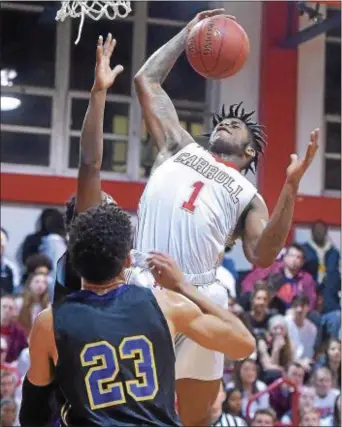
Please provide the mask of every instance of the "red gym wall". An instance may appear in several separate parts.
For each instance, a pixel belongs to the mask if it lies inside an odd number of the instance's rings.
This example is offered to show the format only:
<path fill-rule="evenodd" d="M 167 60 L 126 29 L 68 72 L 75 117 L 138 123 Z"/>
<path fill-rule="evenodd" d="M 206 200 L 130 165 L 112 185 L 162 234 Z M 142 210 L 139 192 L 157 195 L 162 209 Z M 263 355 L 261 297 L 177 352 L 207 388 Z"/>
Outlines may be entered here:
<path fill-rule="evenodd" d="M 285 171 L 288 165 L 290 153 L 296 152 L 297 65 L 297 50 L 285 50 L 278 47 L 278 43 L 286 36 L 287 24 L 286 2 L 264 2 L 263 9 L 261 63 L 260 94 L 259 117 L 262 124 L 266 125 L 269 143 L 259 171 L 259 186 L 271 212 L 275 204 L 285 178 Z M 76 183 L 74 178 L 70 178 L 21 174 L 1 173 L 1 201 L 34 204 L 47 204 L 62 205 L 76 189 Z M 328 198 L 308 196 L 298 196 L 294 219 L 294 224 L 308 224 L 320 219 L 333 226 L 339 226 L 341 222 L 341 200 L 336 198 Z M 143 183 L 103 181 L 103 189 L 113 195 L 120 205 L 126 210 L 135 211 L 144 187 Z M 296 29 L 299 23 L 293 22 Z"/>

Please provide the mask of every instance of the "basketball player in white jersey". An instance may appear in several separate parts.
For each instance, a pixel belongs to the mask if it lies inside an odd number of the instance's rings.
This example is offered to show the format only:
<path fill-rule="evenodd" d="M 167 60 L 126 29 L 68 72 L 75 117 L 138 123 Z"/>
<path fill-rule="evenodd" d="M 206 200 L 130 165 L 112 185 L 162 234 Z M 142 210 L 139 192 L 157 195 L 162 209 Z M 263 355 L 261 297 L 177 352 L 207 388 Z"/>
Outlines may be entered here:
<path fill-rule="evenodd" d="M 254 186 L 241 173 L 256 168 L 259 154 L 263 152 L 265 142 L 262 127 L 250 120 L 253 113 L 246 113 L 240 104 L 213 116 L 214 129 L 209 137 L 209 149 L 205 150 L 181 127 L 176 111 L 170 99 L 161 86 L 177 59 L 183 52 L 189 30 L 198 22 L 206 17 L 224 13 L 224 8 L 200 13 L 179 33 L 150 57 L 135 77 L 135 85 L 148 130 L 159 151 L 154 169 L 140 202 L 138 216 L 139 220 L 133 257 L 134 268 L 129 273 L 129 282 L 146 286 L 153 286 L 154 280 L 146 265 L 146 254 L 151 250 L 167 253 L 175 259 L 185 274 L 186 279 L 211 299 L 222 306 L 227 307 L 227 292 L 214 276 L 225 246 L 232 244 L 237 237 L 242 239 L 245 256 L 254 265 L 265 267 L 273 262 L 284 245 L 290 228 L 299 182 L 313 159 L 317 149 L 318 130 L 313 132 L 304 160 L 299 160 L 296 155 L 292 155 L 286 178 L 277 204 L 270 218 L 266 205 Z M 223 371 L 223 355 L 205 349 L 186 338 L 180 336 L 176 344 L 176 384 L 180 416 L 185 426 L 209 425 L 211 405 L 216 397 Z M 271 186 L 273 177 L 269 177 Z"/>

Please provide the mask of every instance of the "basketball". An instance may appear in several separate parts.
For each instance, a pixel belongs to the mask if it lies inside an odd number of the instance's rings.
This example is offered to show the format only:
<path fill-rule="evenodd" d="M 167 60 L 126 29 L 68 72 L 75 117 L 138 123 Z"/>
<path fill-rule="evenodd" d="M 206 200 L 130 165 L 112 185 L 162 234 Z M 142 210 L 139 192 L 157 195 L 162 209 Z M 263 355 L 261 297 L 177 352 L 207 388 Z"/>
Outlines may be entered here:
<path fill-rule="evenodd" d="M 244 65 L 248 57 L 250 48 L 248 36 L 242 27 L 235 20 L 223 15 L 219 15 L 199 21 L 191 30 L 188 36 L 186 46 L 186 55 L 190 64 L 195 71 L 204 77 L 210 79 L 224 79 L 237 73 Z"/>

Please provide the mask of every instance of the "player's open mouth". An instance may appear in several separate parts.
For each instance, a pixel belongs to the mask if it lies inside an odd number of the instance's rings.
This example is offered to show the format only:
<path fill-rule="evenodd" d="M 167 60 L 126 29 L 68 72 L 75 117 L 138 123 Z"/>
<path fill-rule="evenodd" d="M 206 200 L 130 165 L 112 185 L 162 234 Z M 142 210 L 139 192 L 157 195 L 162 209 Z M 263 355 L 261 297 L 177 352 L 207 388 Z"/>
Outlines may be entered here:
<path fill-rule="evenodd" d="M 231 132 L 225 127 L 220 127 L 216 130 L 218 131 L 216 132 L 223 131 L 229 134 L 230 136 L 231 134 Z"/>

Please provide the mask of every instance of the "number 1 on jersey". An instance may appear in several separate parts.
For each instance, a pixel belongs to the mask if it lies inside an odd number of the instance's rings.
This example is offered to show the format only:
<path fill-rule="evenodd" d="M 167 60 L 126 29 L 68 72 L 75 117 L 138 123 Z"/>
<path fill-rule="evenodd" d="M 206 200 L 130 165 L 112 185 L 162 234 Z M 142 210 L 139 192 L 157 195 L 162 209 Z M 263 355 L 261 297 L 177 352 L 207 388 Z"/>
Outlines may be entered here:
<path fill-rule="evenodd" d="M 196 207 L 195 202 L 198 197 L 200 192 L 202 189 L 204 185 L 204 183 L 200 181 L 196 182 L 191 186 L 194 188 L 194 189 L 188 201 L 187 201 L 182 204 L 182 208 L 192 213 L 194 212 Z"/>

